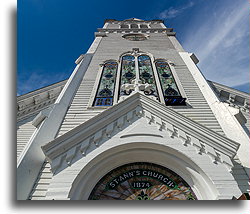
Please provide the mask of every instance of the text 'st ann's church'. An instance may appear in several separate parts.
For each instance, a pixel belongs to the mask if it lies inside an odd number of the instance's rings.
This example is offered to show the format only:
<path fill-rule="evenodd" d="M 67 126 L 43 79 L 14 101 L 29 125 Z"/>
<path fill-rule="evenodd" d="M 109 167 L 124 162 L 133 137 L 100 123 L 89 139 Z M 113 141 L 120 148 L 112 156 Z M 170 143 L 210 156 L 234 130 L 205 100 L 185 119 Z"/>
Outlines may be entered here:
<path fill-rule="evenodd" d="M 17 97 L 17 200 L 24 200 L 221 200 L 227 200 L 248 197 L 249 185 L 249 108 L 248 94 L 217 83 L 206 80 L 196 65 L 199 61 L 194 54 L 185 51 L 176 38 L 172 28 L 166 27 L 162 20 L 144 20 L 132 18 L 122 21 L 110 19 L 105 21 L 103 28 L 98 28 L 94 40 L 86 54 L 82 54 L 76 61 L 76 67 L 69 79 Z"/>

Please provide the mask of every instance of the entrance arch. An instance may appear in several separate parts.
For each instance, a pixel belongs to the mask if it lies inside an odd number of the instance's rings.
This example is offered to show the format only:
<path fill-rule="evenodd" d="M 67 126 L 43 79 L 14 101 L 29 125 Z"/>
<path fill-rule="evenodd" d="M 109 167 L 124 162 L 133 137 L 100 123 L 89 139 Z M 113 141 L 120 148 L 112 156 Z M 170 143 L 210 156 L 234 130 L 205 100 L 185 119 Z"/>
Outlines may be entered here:
<path fill-rule="evenodd" d="M 178 175 L 171 170 L 156 164 L 151 163 L 147 162 L 137 162 L 123 165 L 113 170 L 100 179 L 92 191 L 88 199 L 91 200 L 196 200 L 197 198 L 189 185 Z"/>
<path fill-rule="evenodd" d="M 125 165 L 131 166 L 135 163 L 146 163 L 153 166 L 154 165 L 164 168 L 166 171 L 171 172 L 173 177 L 175 176 L 181 180 L 193 198 L 200 200 L 214 200 L 218 195 L 218 191 L 210 179 L 199 166 L 199 163 L 194 162 L 193 160 L 183 153 L 168 146 L 155 143 L 150 143 L 134 142 L 112 147 L 97 155 L 85 165 L 74 180 L 71 187 L 68 197 L 71 200 L 87 200 L 92 199 L 93 192 L 99 181 L 109 173 L 111 173 Z M 156 169 L 156 172 L 160 172 L 160 169 Z M 144 191 L 142 194 L 147 192 Z"/>

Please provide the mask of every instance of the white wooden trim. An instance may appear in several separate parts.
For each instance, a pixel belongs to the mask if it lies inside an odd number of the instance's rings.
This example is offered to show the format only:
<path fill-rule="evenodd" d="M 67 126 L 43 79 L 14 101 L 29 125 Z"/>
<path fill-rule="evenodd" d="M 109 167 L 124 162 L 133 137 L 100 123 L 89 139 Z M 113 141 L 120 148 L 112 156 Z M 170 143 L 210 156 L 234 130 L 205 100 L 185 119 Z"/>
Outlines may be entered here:
<path fill-rule="evenodd" d="M 154 56 L 152 54 L 148 53 L 148 54 L 150 57 L 153 71 L 156 83 L 157 88 L 160 101 L 163 104 L 165 104 L 164 96 L 163 94 L 161 85 L 159 77 L 155 63 Z"/>
<path fill-rule="evenodd" d="M 173 64 L 172 66 L 171 63 L 168 63 L 168 64 L 170 67 L 171 73 L 172 71 L 173 76 L 178 88 L 180 93 L 183 98 L 186 98 L 186 102 L 188 102 L 188 99 L 186 94 L 183 88 L 180 80 L 176 71 Z"/>
<path fill-rule="evenodd" d="M 121 138 L 125 130 L 121 130 L 120 132 L 110 139 L 105 140 L 106 146 L 101 146 L 92 151 L 90 155 L 85 156 L 62 171 L 53 175 L 49 189 L 46 196 L 46 200 L 87 200 L 96 183 L 105 175 L 113 169 L 128 163 L 139 162 L 150 162 L 164 166 L 170 169 L 181 176 L 192 188 L 199 200 L 231 199 L 234 196 L 240 196 L 241 194 L 236 182 L 231 174 L 223 164 L 214 164 L 208 155 L 199 155 L 194 148 L 184 146 L 181 140 L 172 138 L 165 136 L 162 138 L 142 136 L 129 138 Z M 159 131 L 152 127 L 146 126 L 143 130 L 147 133 L 154 133 Z M 137 121 L 145 125 L 146 122 L 144 118 L 142 118 Z M 223 183 L 216 182 L 221 179 Z M 139 124 L 136 120 L 134 125 Z"/>
<path fill-rule="evenodd" d="M 65 115 L 72 100 L 76 91 L 79 86 L 92 58 L 93 54 L 86 54 L 84 58 L 81 63 L 77 65 L 57 99 L 54 105 L 52 110 L 49 115 L 42 123 L 27 147 L 26 147 L 25 151 L 19 159 L 17 166 L 17 200 L 26 200 L 28 197 L 36 180 L 40 170 L 43 164 L 45 157 L 41 149 L 41 146 L 50 141 L 54 139 L 60 127 Z"/>
<path fill-rule="evenodd" d="M 99 67 L 95 81 L 91 94 L 89 99 L 88 106 L 89 107 L 93 107 L 94 99 L 95 101 L 95 96 L 97 92 L 100 80 L 101 80 L 101 77 L 103 68 L 103 64 L 100 64 Z"/>
<path fill-rule="evenodd" d="M 91 54 L 95 53 L 95 52 L 99 45 L 102 39 L 102 37 L 96 37 L 89 49 L 88 48 L 87 54 Z"/>
<path fill-rule="evenodd" d="M 120 89 L 120 85 L 121 71 L 122 59 L 120 58 L 118 62 L 118 67 L 115 86 L 114 96 L 113 105 L 117 104 L 118 102 Z"/>
<path fill-rule="evenodd" d="M 162 23 L 159 24 L 164 28 L 168 28 Z"/>
<path fill-rule="evenodd" d="M 181 57 L 187 66 L 194 79 L 199 87 L 204 97 L 208 103 L 215 116 L 219 123 L 222 129 L 228 138 L 233 140 L 241 144 L 237 154 L 243 166 L 247 168 L 246 171 L 249 176 L 249 138 L 245 131 L 244 131 L 242 127 L 235 117 L 233 116 L 224 103 L 220 102 L 215 94 L 198 68 L 192 60 L 188 52 L 179 52 Z"/>
<path fill-rule="evenodd" d="M 131 121 L 136 119 L 136 117 L 144 117 L 148 120 L 150 124 L 154 124 L 160 128 L 158 129 L 168 133 L 173 137 L 178 137 L 194 147 L 198 148 L 198 152 L 203 152 L 207 150 L 207 154 L 211 155 L 213 159 L 217 160 L 217 159 L 229 166 L 233 165 L 230 160 L 236 154 L 239 144 L 222 136 L 219 134 L 199 124 L 154 100 L 149 98 L 141 93 L 137 92 L 126 99 L 113 106 L 91 119 L 80 125 L 64 135 L 61 136 L 45 145 L 42 148 L 51 164 L 54 172 L 60 169 L 61 165 L 65 167 L 65 161 L 70 162 L 76 156 L 80 157 L 83 148 L 85 156 L 88 152 L 84 149 L 94 144 L 96 148 L 99 147 L 99 142 L 106 138 L 106 136 L 110 136 L 117 127 L 120 129 L 125 125 L 126 121 Z M 223 154 L 225 158 L 222 160 L 221 158 Z M 207 145 L 205 147 L 200 144 L 202 144 Z"/>
<path fill-rule="evenodd" d="M 180 52 L 184 52 L 185 51 L 179 42 L 176 38 L 175 36 L 170 36 L 168 37 L 171 42 L 176 50 Z"/>
<path fill-rule="evenodd" d="M 116 97 L 117 78 L 119 70 L 119 66 L 120 64 L 117 60 L 113 59 L 107 59 L 109 60 L 105 60 L 102 64 L 99 64 L 99 67 L 96 78 L 91 94 L 88 104 L 88 108 L 109 108 L 105 106 L 93 106 L 96 95 L 98 88 L 100 80 L 101 82 L 102 72 L 104 67 L 103 66 L 106 62 L 111 61 L 112 61 L 116 62 L 118 66 L 117 67 L 116 80 L 114 92 L 113 101 L 113 106 L 116 102 L 117 103 L 116 99 L 115 95 Z"/>
<path fill-rule="evenodd" d="M 105 29 L 106 29 L 109 23 L 105 23 L 103 27 Z"/>

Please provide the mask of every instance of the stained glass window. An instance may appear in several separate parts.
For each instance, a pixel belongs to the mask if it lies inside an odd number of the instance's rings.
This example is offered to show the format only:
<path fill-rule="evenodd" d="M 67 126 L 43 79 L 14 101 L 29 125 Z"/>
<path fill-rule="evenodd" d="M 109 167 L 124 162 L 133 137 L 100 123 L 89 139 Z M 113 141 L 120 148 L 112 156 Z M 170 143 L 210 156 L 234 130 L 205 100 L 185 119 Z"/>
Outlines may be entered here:
<path fill-rule="evenodd" d="M 177 174 L 171 170 L 162 166 L 151 163 L 141 162 L 132 163 L 121 166 L 113 170 L 107 174 L 98 182 L 89 196 L 89 200 L 197 200 L 196 196 L 189 185 Z"/>
<path fill-rule="evenodd" d="M 129 95 L 133 90 L 133 88 L 128 84 L 132 84 L 136 77 L 135 62 L 135 57 L 131 55 L 126 55 L 122 57 L 121 75 L 120 82 L 120 96 L 125 95 Z"/>
<path fill-rule="evenodd" d="M 153 71 L 151 61 L 149 56 L 145 55 L 140 55 L 138 58 L 139 76 L 140 79 L 142 84 L 145 84 L 144 94 L 147 95 L 152 95 L 156 97 L 158 97 L 157 89 L 155 81 L 155 77 Z"/>
<path fill-rule="evenodd" d="M 171 70 L 167 62 L 163 60 L 160 60 L 155 63 L 158 73 L 162 89 L 165 102 L 166 105 L 185 105 L 185 98 L 182 98 Z"/>
<path fill-rule="evenodd" d="M 101 77 L 96 95 L 94 102 L 94 106 L 112 106 L 113 104 L 114 93 L 115 87 L 116 78 L 118 63 L 113 61 L 107 61 L 103 66 L 102 74 Z"/>

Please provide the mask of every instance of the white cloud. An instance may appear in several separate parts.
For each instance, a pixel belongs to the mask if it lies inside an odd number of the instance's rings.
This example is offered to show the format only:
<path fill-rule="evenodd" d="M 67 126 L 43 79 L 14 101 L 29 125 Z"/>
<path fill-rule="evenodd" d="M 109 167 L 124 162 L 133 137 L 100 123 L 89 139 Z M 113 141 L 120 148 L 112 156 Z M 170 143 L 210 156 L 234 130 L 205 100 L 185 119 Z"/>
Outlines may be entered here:
<path fill-rule="evenodd" d="M 235 1 L 233 5 L 227 4 L 227 2 L 223 6 L 216 8 L 213 14 L 207 20 L 203 20 L 196 25 L 197 30 L 193 31 L 185 40 L 183 44 L 186 50 L 194 52 L 198 57 L 200 61 L 198 65 L 206 78 L 229 86 L 241 85 L 249 82 L 249 28 L 249 3 L 246 1 Z"/>
<path fill-rule="evenodd" d="M 205 47 L 203 47 L 202 51 L 200 54 L 202 58 L 202 59 L 208 57 L 214 50 L 216 48 L 221 45 L 223 45 L 226 41 L 227 45 L 231 43 L 231 47 L 234 44 L 231 42 L 235 42 L 237 39 L 237 37 L 241 37 L 243 35 L 243 31 L 237 27 L 242 20 L 248 13 L 248 7 L 245 7 L 245 4 L 243 4 L 242 7 L 239 7 L 225 16 L 226 15 L 222 15 L 222 17 L 218 17 L 218 26 L 213 28 L 213 26 L 209 25 L 212 29 L 212 34 L 210 38 L 206 41 L 206 43 Z M 228 35 L 232 33 L 236 36 L 232 37 L 233 36 L 228 37 Z"/>
<path fill-rule="evenodd" d="M 190 2 L 186 5 L 185 5 L 182 7 L 176 8 L 170 7 L 170 8 L 163 11 L 159 14 L 159 18 L 162 19 L 169 19 L 174 18 L 179 15 L 185 10 L 193 6 L 195 4 L 192 1 Z"/>
<path fill-rule="evenodd" d="M 18 85 L 17 94 L 18 96 L 29 92 L 55 83 L 63 80 L 67 78 L 68 75 L 64 72 L 60 73 L 58 73 L 48 76 L 45 72 L 39 71 L 33 71 L 27 79 L 19 80 Z"/>

